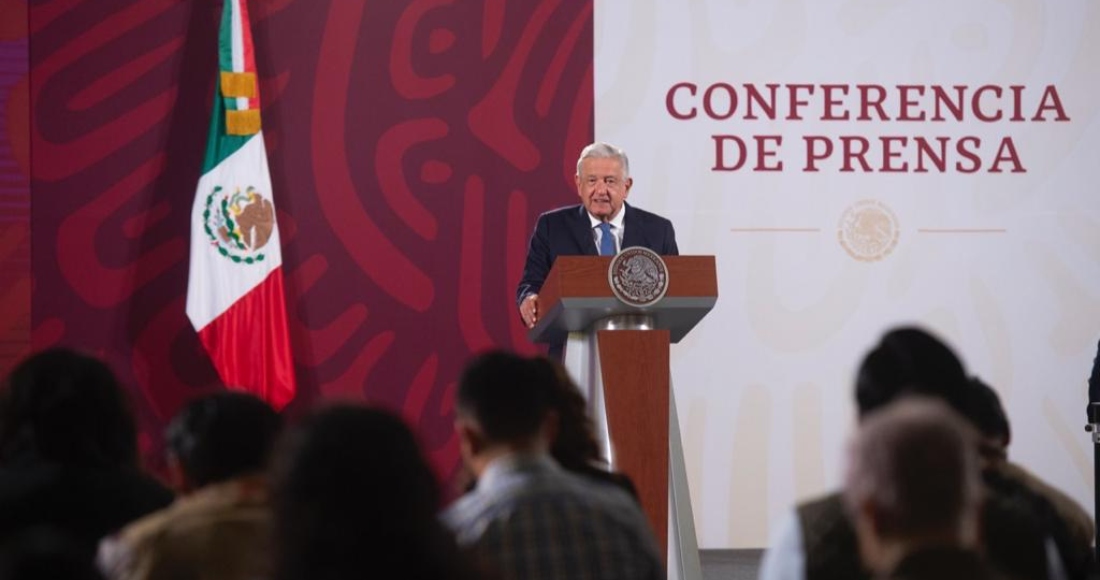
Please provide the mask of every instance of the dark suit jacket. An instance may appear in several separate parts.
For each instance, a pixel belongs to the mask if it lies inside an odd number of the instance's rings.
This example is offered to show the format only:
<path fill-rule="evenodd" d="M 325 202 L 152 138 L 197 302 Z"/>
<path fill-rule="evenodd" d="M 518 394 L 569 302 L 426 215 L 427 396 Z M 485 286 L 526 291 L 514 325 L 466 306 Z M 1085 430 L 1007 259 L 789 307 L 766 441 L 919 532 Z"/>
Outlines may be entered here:
<path fill-rule="evenodd" d="M 101 539 L 106 535 L 143 516 L 168 506 L 173 500 L 172 493 L 158 482 L 134 470 L 124 469 L 65 466 L 43 462 L 0 467 L 0 543 L 5 542 L 36 526 L 46 526 L 57 529 L 73 538 L 84 556 L 91 560 Z"/>
<path fill-rule="evenodd" d="M 1088 384 L 1089 388 L 1089 403 L 1100 403 L 1100 344 L 1098 344 L 1097 353 L 1095 357 Z M 1091 423 L 1092 417 L 1087 408 L 1087 417 Z"/>
<path fill-rule="evenodd" d="M 594 240 L 590 219 L 583 205 L 575 205 L 546 212 L 539 217 L 530 241 L 526 262 L 521 280 L 517 289 L 517 307 L 528 294 L 537 293 L 541 288 L 557 256 L 564 255 L 599 255 Z M 663 255 L 679 255 L 672 223 L 667 219 L 624 203 L 623 248 L 642 246 Z"/>

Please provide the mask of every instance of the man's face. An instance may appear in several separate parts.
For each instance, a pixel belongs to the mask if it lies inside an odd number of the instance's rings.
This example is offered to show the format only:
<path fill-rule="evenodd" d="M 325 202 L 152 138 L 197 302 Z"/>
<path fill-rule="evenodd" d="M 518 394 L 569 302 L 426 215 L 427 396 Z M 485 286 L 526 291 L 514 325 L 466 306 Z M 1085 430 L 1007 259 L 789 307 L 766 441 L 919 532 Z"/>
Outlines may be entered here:
<path fill-rule="evenodd" d="M 580 172 L 575 178 L 578 194 L 587 210 L 591 215 L 604 221 L 612 219 L 620 211 L 632 185 L 632 180 L 624 176 L 621 162 L 615 158 L 585 158 L 581 164 Z"/>

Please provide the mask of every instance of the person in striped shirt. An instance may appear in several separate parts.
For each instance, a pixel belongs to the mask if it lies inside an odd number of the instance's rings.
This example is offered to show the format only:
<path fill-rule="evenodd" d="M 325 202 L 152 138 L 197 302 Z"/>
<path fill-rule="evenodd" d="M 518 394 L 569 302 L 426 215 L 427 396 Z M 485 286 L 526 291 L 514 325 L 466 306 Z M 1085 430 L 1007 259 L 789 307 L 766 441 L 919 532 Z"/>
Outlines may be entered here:
<path fill-rule="evenodd" d="M 492 352 L 473 359 L 462 375 L 456 397 L 456 425 L 463 459 L 477 478 L 476 487 L 443 512 L 443 521 L 455 534 L 457 542 L 505 580 L 517 579 L 532 580 L 582 579 L 605 580 L 660 580 L 667 575 L 651 531 L 636 501 L 620 487 L 570 473 L 557 464 L 548 453 L 558 419 L 552 409 L 553 379 L 539 369 L 537 361 L 506 352 Z"/>

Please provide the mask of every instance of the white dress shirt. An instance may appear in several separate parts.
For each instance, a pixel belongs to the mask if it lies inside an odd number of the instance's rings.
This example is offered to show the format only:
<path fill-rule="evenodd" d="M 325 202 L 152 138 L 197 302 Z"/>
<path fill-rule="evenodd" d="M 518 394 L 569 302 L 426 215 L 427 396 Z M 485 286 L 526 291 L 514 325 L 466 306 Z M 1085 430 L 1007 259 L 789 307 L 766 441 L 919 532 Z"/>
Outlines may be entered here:
<path fill-rule="evenodd" d="M 621 253 L 624 228 L 625 205 L 620 208 L 618 213 L 610 220 L 611 232 L 614 238 L 615 253 Z M 602 234 L 599 226 L 603 221 L 589 214 L 590 222 L 593 234 L 593 238 L 597 249 L 600 247 Z"/>

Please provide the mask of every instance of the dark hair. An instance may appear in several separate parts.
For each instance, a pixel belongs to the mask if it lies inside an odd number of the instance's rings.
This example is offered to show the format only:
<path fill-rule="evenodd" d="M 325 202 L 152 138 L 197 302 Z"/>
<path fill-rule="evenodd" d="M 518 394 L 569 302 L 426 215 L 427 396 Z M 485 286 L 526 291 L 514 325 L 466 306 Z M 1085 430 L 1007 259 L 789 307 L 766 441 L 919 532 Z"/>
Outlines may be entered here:
<path fill-rule="evenodd" d="M 10 374 L 7 381 L 7 388 L 0 399 L 0 461 L 6 462 L 44 460 L 69 465 L 109 467 L 135 467 L 137 460 L 135 425 L 125 395 L 111 370 L 101 360 L 66 349 L 54 348 L 31 356 L 20 363 Z"/>
<path fill-rule="evenodd" d="M 399 570 L 404 578 L 452 578 L 460 560 L 455 545 L 438 520 L 439 494 L 435 478 L 422 456 L 414 437 L 401 420 L 384 411 L 342 404 L 317 412 L 288 433 L 277 455 L 273 477 L 276 526 L 276 578 L 280 580 L 327 579 L 362 577 L 370 572 Z"/>
<path fill-rule="evenodd" d="M 998 394 L 980 378 L 975 376 L 970 379 L 969 388 L 965 390 L 965 398 L 964 402 L 966 409 L 964 414 L 985 437 L 1000 439 L 1007 445 L 1011 439 L 1011 428 L 1007 417 Z"/>
<path fill-rule="evenodd" d="M 551 406 L 558 416 L 558 430 L 550 448 L 550 454 L 557 463 L 567 470 L 590 479 L 618 486 L 637 500 L 637 491 L 632 481 L 624 474 L 609 470 L 607 459 L 603 456 L 593 423 L 588 413 L 587 401 L 563 365 L 546 357 L 534 357 L 533 361 L 540 372 L 546 375 L 546 382 L 551 385 Z"/>
<path fill-rule="evenodd" d="M 186 406 L 172 419 L 166 430 L 167 447 L 178 459 L 190 483 L 196 488 L 264 470 L 281 425 L 280 416 L 272 407 L 255 396 L 239 392 L 220 392 L 194 400 Z"/>
<path fill-rule="evenodd" d="M 460 379 L 456 397 L 456 414 L 474 419 L 486 438 L 493 442 L 513 442 L 525 440 L 537 434 L 551 405 L 551 393 L 554 388 L 553 378 L 540 371 L 538 365 L 530 359 L 515 354 L 502 351 L 493 351 L 474 358 L 467 366 Z"/>
<path fill-rule="evenodd" d="M 959 411 L 963 410 L 961 397 L 968 380 L 962 363 L 949 346 L 927 331 L 913 327 L 902 327 L 891 330 L 883 336 L 878 345 L 866 355 L 859 370 L 856 385 L 856 398 L 860 416 L 865 415 L 888 404 L 903 394 L 918 394 L 940 399 Z"/>
<path fill-rule="evenodd" d="M 545 357 L 537 357 L 532 360 L 540 372 L 545 374 L 545 380 L 551 387 L 551 406 L 558 416 L 558 430 L 555 438 L 551 445 L 550 453 L 561 466 L 572 471 L 584 470 L 594 464 L 606 464 L 606 460 L 602 455 L 592 422 L 587 412 L 587 401 L 562 365 Z"/>

